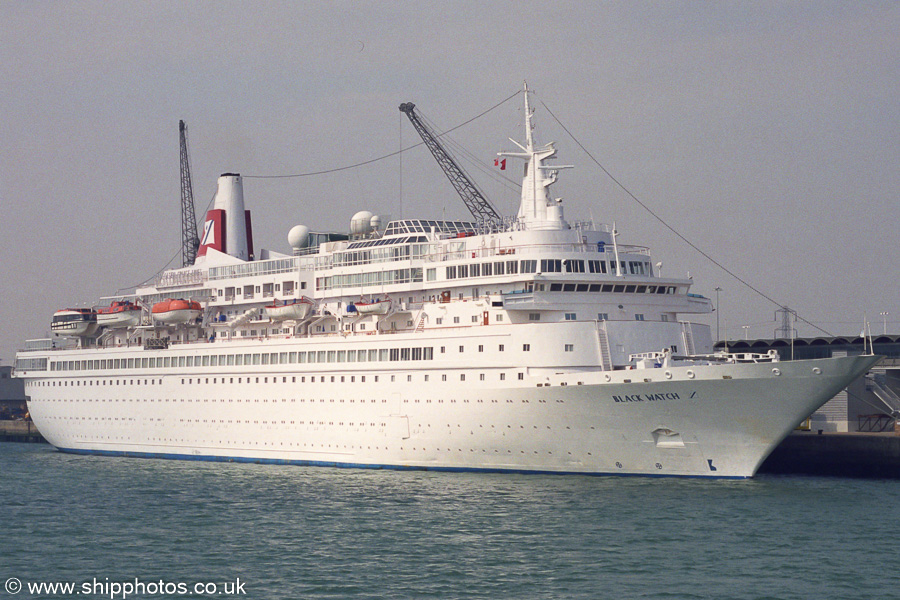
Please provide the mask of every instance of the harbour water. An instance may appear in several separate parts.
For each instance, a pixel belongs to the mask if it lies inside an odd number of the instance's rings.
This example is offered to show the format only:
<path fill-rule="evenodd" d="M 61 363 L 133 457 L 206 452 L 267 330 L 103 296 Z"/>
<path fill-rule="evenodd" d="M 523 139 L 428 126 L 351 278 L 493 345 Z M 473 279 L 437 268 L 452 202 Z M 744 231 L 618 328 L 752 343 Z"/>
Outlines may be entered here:
<path fill-rule="evenodd" d="M 79 456 L 59 453 L 45 444 L 0 444 L 0 494 L 3 528 L 0 547 L 0 598 L 252 598 L 257 599 L 386 598 L 495 599 L 696 598 L 896 598 L 900 593 L 893 511 L 900 503 L 900 481 L 774 476 L 735 481 L 363 470 Z M 74 583 L 73 593 L 37 593 L 36 584 Z"/>

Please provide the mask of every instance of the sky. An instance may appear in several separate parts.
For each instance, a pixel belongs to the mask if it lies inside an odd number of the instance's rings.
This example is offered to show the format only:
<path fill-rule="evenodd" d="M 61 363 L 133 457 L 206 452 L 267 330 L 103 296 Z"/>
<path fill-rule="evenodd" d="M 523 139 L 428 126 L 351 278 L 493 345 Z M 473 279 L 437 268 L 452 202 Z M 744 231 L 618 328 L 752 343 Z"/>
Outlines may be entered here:
<path fill-rule="evenodd" d="M 502 214 L 514 214 L 519 201 L 514 174 L 491 170 L 495 155 L 523 138 L 522 82 L 533 91 L 537 142 L 556 141 L 560 164 L 570 164 L 550 193 L 563 198 L 567 218 L 616 224 L 622 243 L 649 246 L 664 275 L 692 277 L 694 292 L 716 299 L 722 338 L 773 337 L 778 305 L 787 305 L 820 330 L 800 321 L 797 335 L 858 335 L 867 317 L 874 332 L 900 332 L 898 196 L 900 187 L 900 2 L 639 2 L 427 1 L 405 2 L 14 2 L 0 0 L 0 346 L 0 362 L 10 365 L 25 339 L 47 337 L 53 311 L 69 306 L 90 306 L 147 280 L 169 264 L 180 267 L 181 227 L 178 120 L 188 125 L 196 213 L 203 215 L 221 172 L 241 172 L 256 247 L 288 253 L 287 231 L 298 223 L 317 231 L 348 231 L 351 215 L 362 209 L 390 217 L 466 219 L 467 210 L 423 145 L 361 167 L 316 176 L 264 178 L 337 169 L 393 154 L 421 141 L 397 106 L 410 100 L 440 131 L 459 126 L 450 137 L 466 169 Z M 688 245 L 682 237 L 773 301 L 758 294 Z M 715 315 L 696 318 L 715 327 Z"/>

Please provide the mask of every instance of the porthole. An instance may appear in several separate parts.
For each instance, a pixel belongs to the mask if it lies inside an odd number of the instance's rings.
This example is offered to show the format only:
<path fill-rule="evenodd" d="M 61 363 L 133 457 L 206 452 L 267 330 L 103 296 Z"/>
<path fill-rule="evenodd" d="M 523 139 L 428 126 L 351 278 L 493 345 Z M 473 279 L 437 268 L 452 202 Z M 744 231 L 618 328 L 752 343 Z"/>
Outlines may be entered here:
<path fill-rule="evenodd" d="M 781 374 L 781 370 L 778 368 L 774 368 L 773 367 L 772 372 L 775 376 L 780 376 Z"/>
<path fill-rule="evenodd" d="M 814 367 L 812 370 L 813 373 L 817 375 L 820 375 L 822 371 L 821 370 L 819 367 Z"/>
<path fill-rule="evenodd" d="M 695 374 L 692 370 L 688 370 L 686 373 L 686 374 L 689 379 L 693 379 L 695 378 Z"/>
<path fill-rule="evenodd" d="M 607 373 L 608 374 L 604 374 L 604 378 L 606 382 L 610 382 L 611 380 L 611 376 Z"/>
<path fill-rule="evenodd" d="M 672 373 L 669 371 L 665 371 L 664 375 L 666 379 L 671 379 L 672 377 Z"/>

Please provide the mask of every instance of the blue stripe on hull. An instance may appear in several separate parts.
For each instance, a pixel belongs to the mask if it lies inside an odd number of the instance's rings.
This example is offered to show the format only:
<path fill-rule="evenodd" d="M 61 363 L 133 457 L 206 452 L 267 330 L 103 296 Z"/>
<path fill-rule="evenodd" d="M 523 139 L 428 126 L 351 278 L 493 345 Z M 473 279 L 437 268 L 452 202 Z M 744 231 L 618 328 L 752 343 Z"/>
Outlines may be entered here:
<path fill-rule="evenodd" d="M 421 466 L 355 463 L 323 461 L 264 458 L 236 457 L 209 455 L 198 455 L 99 450 L 65 448 L 59 447 L 58 451 L 74 454 L 119 457 L 161 459 L 174 460 L 191 460 L 196 461 L 307 466 L 383 470 L 422 471 L 493 473 L 556 475 L 572 475 L 671 478 L 733 479 L 748 479 L 749 477 L 735 476 L 640 473 L 531 470 L 524 469 L 433 466 Z"/>

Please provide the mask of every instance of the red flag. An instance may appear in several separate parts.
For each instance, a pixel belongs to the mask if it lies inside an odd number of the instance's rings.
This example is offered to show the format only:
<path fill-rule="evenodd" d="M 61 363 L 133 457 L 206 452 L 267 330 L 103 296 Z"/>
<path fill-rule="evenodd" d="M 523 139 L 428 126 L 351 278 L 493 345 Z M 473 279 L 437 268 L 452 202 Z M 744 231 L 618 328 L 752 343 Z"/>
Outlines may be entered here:
<path fill-rule="evenodd" d="M 506 166 L 506 159 L 500 160 L 499 158 L 495 158 L 494 165 L 500 167 L 500 170 L 505 170 Z"/>

